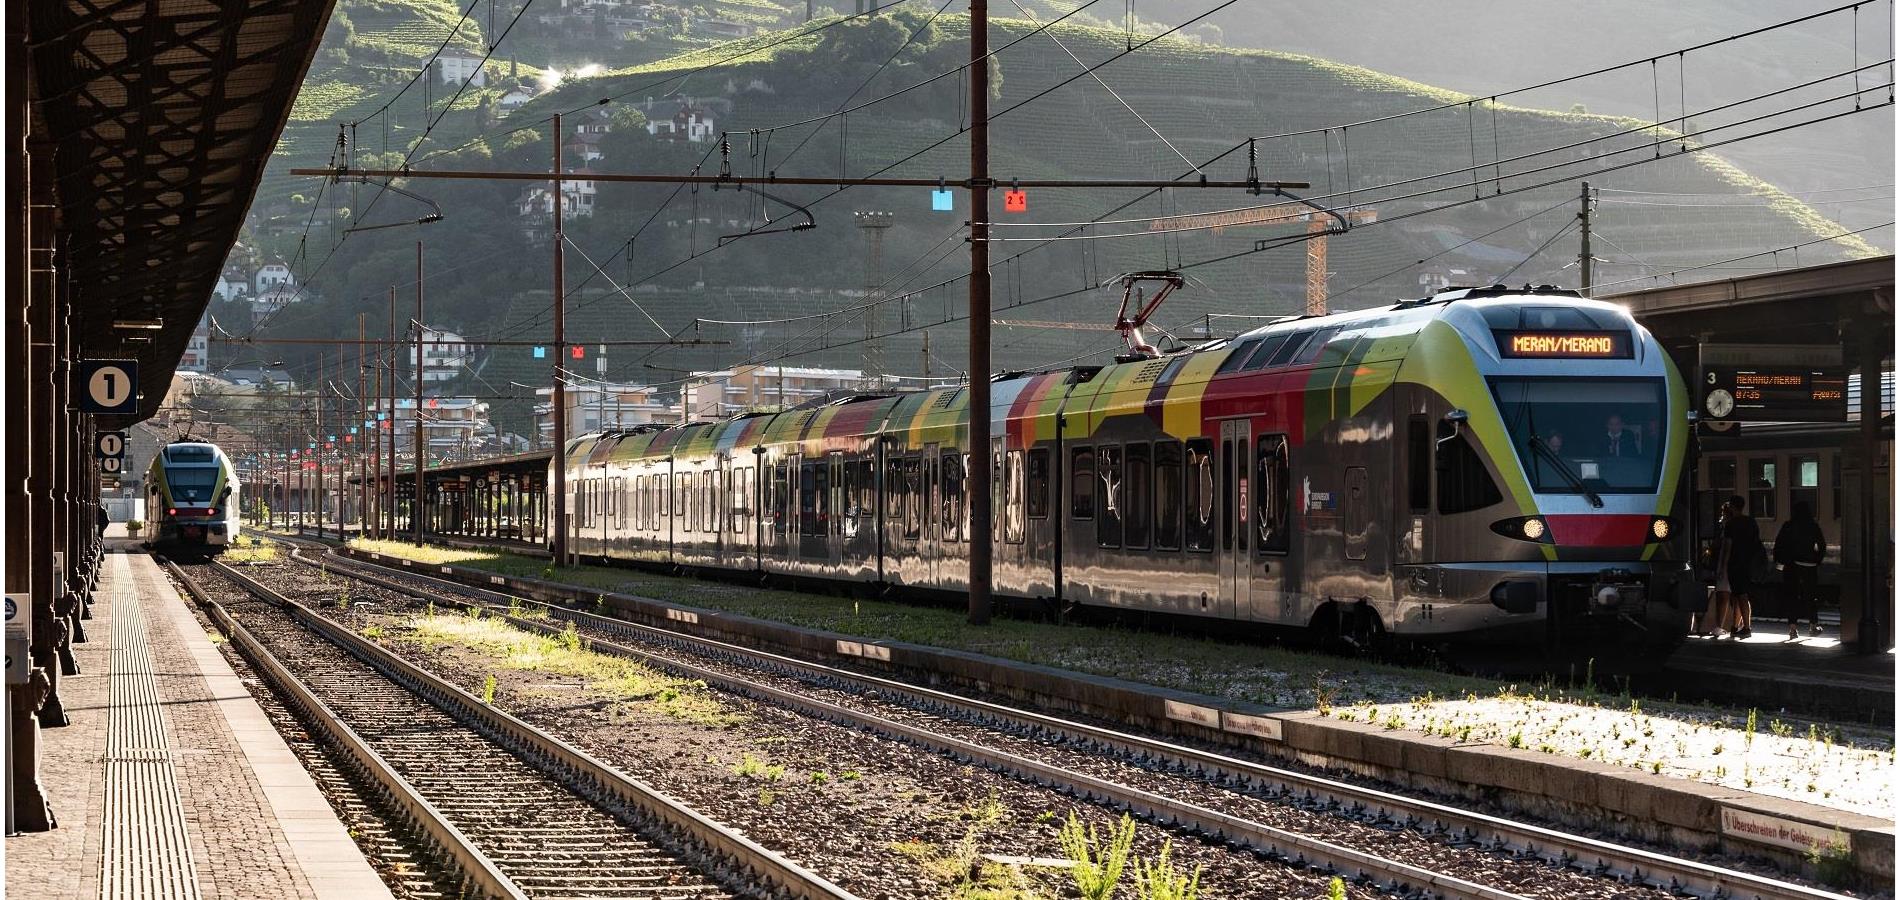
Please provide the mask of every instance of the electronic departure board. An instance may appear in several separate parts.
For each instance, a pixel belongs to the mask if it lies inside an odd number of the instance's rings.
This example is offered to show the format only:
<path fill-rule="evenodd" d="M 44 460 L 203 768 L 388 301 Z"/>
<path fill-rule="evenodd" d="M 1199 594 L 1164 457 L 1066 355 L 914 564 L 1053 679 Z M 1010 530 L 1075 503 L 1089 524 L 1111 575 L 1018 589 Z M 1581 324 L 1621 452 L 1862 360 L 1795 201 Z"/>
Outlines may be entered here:
<path fill-rule="evenodd" d="M 1631 337 L 1629 331 L 1522 331 L 1498 330 L 1493 332 L 1501 356 L 1511 358 L 1588 359 L 1624 359 L 1632 356 Z"/>
<path fill-rule="evenodd" d="M 1769 422 L 1845 422 L 1847 415 L 1847 371 L 1840 367 L 1756 366 L 1750 367 L 1708 366 L 1704 370 L 1702 415 L 1718 421 Z"/>

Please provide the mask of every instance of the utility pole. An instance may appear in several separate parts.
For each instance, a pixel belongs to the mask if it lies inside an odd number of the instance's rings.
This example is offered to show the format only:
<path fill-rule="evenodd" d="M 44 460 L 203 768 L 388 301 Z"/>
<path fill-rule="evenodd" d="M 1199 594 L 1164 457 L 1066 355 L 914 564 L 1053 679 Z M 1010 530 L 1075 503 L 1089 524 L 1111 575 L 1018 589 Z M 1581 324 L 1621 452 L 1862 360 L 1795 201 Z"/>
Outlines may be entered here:
<path fill-rule="evenodd" d="M 930 331 L 927 327 L 922 333 L 922 357 L 921 361 L 922 367 L 923 387 L 928 388 L 930 375 Z"/>
<path fill-rule="evenodd" d="M 396 398 L 399 351 L 396 345 L 396 289 L 391 285 L 388 295 L 389 316 L 387 353 L 389 378 L 387 388 L 388 456 L 387 505 L 385 511 L 385 538 L 396 539 L 396 526 L 398 461 L 395 425 L 396 417 Z"/>
<path fill-rule="evenodd" d="M 316 377 L 317 382 L 312 397 L 314 411 L 315 435 L 310 443 L 315 444 L 316 467 L 314 500 L 316 504 L 316 515 L 315 520 L 317 535 L 321 539 L 323 526 L 323 496 L 324 492 L 323 469 L 326 454 L 322 445 L 323 431 L 323 387 L 326 359 L 324 351 L 319 350 L 319 356 Z"/>
<path fill-rule="evenodd" d="M 988 625 L 991 615 L 992 557 L 992 468 L 990 398 L 990 286 L 988 234 L 988 192 L 989 180 L 988 127 L 989 71 L 987 28 L 987 0 L 970 0 L 970 154 L 971 272 L 969 282 L 969 426 L 971 459 L 980 461 L 965 475 L 970 491 L 971 529 L 970 533 L 968 622 L 973 625 Z"/>
<path fill-rule="evenodd" d="M 552 465 L 554 477 L 551 551 L 556 566 L 568 563 L 566 475 L 566 418 L 563 370 L 567 353 L 564 328 L 564 294 L 563 167 L 563 133 L 562 116 L 557 112 L 553 117 L 552 241 L 553 247 L 553 357 L 551 394 L 553 429 Z"/>
<path fill-rule="evenodd" d="M 382 527 L 384 494 L 381 484 L 382 478 L 382 445 L 381 422 L 376 414 L 383 391 L 383 351 L 379 349 L 375 355 L 374 374 L 371 386 L 371 393 L 365 396 L 372 401 L 364 405 L 368 447 L 370 476 L 366 483 L 374 481 L 373 508 L 366 506 L 364 527 L 367 536 L 379 539 L 383 537 Z"/>
<path fill-rule="evenodd" d="M 363 440 L 355 442 L 359 485 L 357 518 L 360 537 L 367 537 L 369 533 L 369 505 L 368 468 L 365 443 L 370 435 L 364 433 Z M 363 343 L 359 343 L 357 350 L 357 385 L 349 427 L 355 433 L 358 428 L 357 423 L 363 420 L 363 406 L 362 399 L 365 395 L 365 365 L 367 356 Z M 366 315 L 359 311 L 358 318 L 358 342 L 366 341 Z"/>
<path fill-rule="evenodd" d="M 1590 293 L 1592 286 L 1592 266 L 1590 208 L 1592 203 L 1589 183 L 1584 181 L 1581 185 L 1579 219 L 1581 231 L 1581 246 L 1579 259 L 1581 286 L 1581 292 L 1586 295 Z"/>
<path fill-rule="evenodd" d="M 425 495 L 425 446 L 422 419 L 424 380 L 424 352 L 423 337 L 424 329 L 424 250 L 422 241 L 418 240 L 416 246 L 416 291 L 415 338 L 414 409 L 415 495 L 412 501 L 411 515 L 414 544 L 421 546 L 424 542 L 424 518 L 422 514 Z"/>

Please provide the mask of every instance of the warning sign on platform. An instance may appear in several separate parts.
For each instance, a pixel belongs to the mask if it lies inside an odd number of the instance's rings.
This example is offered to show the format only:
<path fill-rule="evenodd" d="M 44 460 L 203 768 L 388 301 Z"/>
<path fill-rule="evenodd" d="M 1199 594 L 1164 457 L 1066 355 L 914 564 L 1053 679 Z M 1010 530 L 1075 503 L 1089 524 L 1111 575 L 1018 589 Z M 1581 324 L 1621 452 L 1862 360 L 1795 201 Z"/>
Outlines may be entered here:
<path fill-rule="evenodd" d="M 1844 852 L 1847 848 L 1848 836 L 1837 830 L 1794 820 L 1725 807 L 1722 811 L 1722 834 L 1804 852 L 1838 846 Z"/>

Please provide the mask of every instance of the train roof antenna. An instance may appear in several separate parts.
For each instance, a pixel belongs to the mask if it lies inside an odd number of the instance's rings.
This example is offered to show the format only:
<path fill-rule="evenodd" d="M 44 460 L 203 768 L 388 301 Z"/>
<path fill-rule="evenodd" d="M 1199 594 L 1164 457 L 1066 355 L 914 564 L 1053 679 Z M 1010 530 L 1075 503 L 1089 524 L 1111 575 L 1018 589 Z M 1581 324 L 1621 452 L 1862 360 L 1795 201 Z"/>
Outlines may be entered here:
<path fill-rule="evenodd" d="M 1128 350 L 1127 357 L 1152 359 L 1160 355 L 1156 348 L 1146 340 L 1141 331 L 1171 292 L 1185 285 L 1185 277 L 1178 272 L 1163 270 L 1125 273 L 1117 277 L 1125 291 L 1114 327 L 1122 336 Z M 1144 299 L 1139 284 L 1148 281 L 1162 282 L 1161 286 L 1151 298 Z M 1132 318 L 1128 315 L 1132 302 L 1139 309 Z"/>

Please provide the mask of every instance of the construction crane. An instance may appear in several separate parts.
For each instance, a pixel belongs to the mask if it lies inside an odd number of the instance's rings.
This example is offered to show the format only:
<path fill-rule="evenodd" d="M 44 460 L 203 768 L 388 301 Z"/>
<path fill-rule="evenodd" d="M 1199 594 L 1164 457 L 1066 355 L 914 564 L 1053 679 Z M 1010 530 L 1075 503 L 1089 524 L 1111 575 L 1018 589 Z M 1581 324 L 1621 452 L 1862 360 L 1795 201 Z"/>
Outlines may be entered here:
<path fill-rule="evenodd" d="M 1326 315 L 1326 283 L 1328 268 L 1328 236 L 1345 230 L 1334 226 L 1342 220 L 1346 227 L 1377 221 L 1376 211 L 1362 208 L 1337 212 L 1302 203 L 1285 203 L 1249 209 L 1157 219 L 1148 226 L 1151 233 L 1174 231 L 1210 229 L 1218 233 L 1227 227 L 1266 225 L 1305 222 L 1307 227 L 1306 297 L 1304 311 L 1306 315 Z"/>

